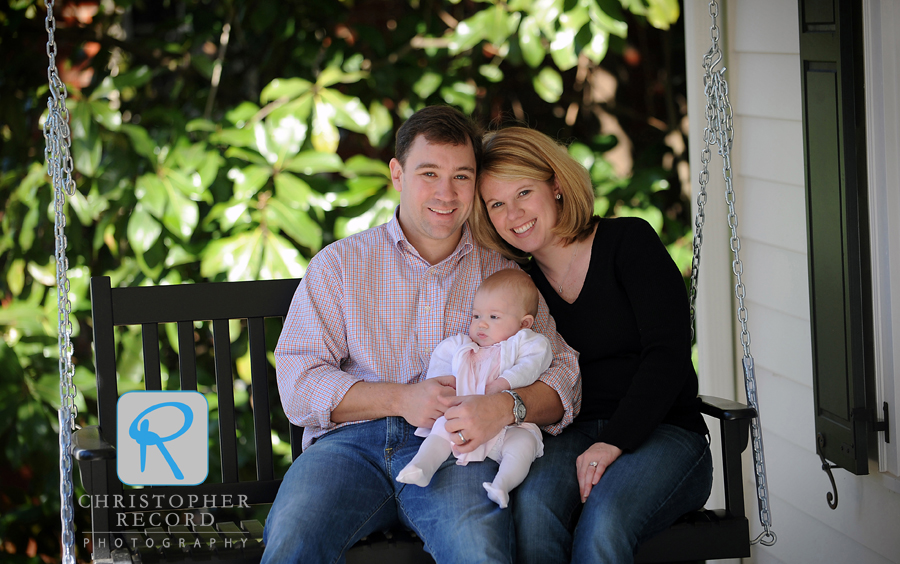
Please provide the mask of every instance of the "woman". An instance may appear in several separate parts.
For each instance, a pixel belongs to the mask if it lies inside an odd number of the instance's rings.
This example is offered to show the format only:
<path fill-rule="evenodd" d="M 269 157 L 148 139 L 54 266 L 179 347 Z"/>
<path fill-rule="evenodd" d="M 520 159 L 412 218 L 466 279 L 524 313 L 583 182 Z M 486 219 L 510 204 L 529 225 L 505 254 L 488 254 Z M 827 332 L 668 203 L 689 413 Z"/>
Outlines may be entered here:
<path fill-rule="evenodd" d="M 533 130 L 511 126 L 486 137 L 477 188 L 480 205 L 476 205 L 471 222 L 478 242 L 522 263 L 530 259 L 530 273 L 546 300 L 562 337 L 579 353 L 583 392 L 580 415 L 557 437 L 545 436 L 545 456 L 537 460 L 514 502 L 518 559 L 523 562 L 631 562 L 638 546 L 688 511 L 700 508 L 708 498 L 713 477 L 706 426 L 699 411 L 698 384 L 691 360 L 689 306 L 682 276 L 651 226 L 637 218 L 601 218 L 593 216 L 594 193 L 587 171 L 551 138 Z"/>

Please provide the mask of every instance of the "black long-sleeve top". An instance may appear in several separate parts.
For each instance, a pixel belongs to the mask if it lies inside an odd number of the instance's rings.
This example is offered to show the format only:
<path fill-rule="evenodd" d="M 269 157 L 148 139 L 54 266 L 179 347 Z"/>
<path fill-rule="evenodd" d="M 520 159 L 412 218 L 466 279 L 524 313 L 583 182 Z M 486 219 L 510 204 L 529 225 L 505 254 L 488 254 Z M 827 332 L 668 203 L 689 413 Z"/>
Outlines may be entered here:
<path fill-rule="evenodd" d="M 618 447 L 627 452 L 635 450 L 660 423 L 669 423 L 702 434 L 708 431 L 699 410 L 698 381 L 691 360 L 689 303 L 681 274 L 651 226 L 639 218 L 600 218 L 594 240 L 589 267 L 581 293 L 572 305 L 562 300 L 533 260 L 530 273 L 547 302 L 560 334 L 579 354 L 583 391 L 581 411 L 576 421 L 608 419 L 598 440 Z"/>

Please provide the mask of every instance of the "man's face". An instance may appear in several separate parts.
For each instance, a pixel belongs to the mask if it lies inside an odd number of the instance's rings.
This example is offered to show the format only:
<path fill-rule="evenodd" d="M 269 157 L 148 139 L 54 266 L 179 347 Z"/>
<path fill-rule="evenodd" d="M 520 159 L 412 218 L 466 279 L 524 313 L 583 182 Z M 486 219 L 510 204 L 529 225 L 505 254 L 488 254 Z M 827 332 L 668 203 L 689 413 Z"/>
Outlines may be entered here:
<path fill-rule="evenodd" d="M 462 145 L 432 144 L 421 135 L 414 140 L 407 155 L 405 166 L 396 159 L 390 161 L 391 174 L 394 187 L 400 192 L 400 224 L 407 238 L 423 258 L 435 265 L 452 253 L 460 239 L 462 226 L 468 217 L 473 204 L 476 172 L 476 162 L 471 144 Z"/>

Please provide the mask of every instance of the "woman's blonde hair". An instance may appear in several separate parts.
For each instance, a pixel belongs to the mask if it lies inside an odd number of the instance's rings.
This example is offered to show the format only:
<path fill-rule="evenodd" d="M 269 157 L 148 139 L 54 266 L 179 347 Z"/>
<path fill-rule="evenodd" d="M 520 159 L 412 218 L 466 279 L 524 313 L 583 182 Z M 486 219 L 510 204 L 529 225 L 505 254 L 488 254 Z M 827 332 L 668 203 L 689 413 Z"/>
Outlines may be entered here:
<path fill-rule="evenodd" d="M 556 179 L 562 199 L 557 200 L 558 208 L 557 223 L 551 231 L 562 238 L 566 245 L 589 236 L 597 220 L 594 216 L 594 192 L 588 171 L 570 155 L 565 147 L 544 134 L 532 129 L 521 127 L 508 127 L 488 134 L 484 137 L 482 159 L 476 187 L 476 200 L 470 222 L 473 234 L 479 244 L 498 251 L 506 257 L 521 262 L 527 261 L 528 255 L 506 243 L 497 232 L 492 223 L 481 195 L 481 185 L 486 176 L 505 181 L 528 179 L 552 183 Z"/>

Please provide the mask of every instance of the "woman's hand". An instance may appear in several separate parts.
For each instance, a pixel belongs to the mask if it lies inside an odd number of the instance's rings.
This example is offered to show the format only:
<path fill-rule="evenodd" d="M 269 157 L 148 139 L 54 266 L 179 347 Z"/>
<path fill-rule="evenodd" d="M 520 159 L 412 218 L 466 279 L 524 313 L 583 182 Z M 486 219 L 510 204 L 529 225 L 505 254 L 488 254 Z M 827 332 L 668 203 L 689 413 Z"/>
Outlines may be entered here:
<path fill-rule="evenodd" d="M 495 394 L 490 396 L 485 395 L 461 396 L 454 398 L 457 402 L 443 413 L 446 419 L 445 428 L 452 436 L 461 431 L 467 441 L 463 443 L 455 441 L 458 452 L 463 453 L 471 452 L 498 434 L 506 426 L 511 423 L 513 399 L 507 394 Z"/>
<path fill-rule="evenodd" d="M 597 485 L 600 479 L 610 465 L 622 454 L 622 450 L 616 446 L 601 442 L 593 445 L 577 458 L 576 463 L 577 474 L 583 503 L 587 500 L 593 486 Z"/>

